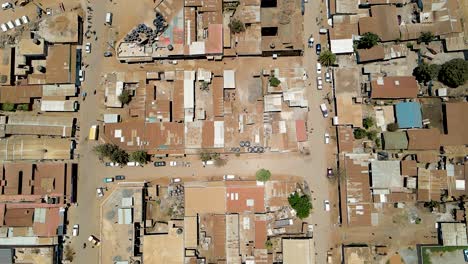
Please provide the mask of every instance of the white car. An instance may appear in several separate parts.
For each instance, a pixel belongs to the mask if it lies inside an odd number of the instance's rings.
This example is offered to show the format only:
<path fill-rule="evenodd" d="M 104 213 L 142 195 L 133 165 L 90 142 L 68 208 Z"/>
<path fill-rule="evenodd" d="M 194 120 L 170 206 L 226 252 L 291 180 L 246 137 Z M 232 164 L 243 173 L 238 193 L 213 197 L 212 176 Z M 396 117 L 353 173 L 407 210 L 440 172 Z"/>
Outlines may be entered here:
<path fill-rule="evenodd" d="M 326 211 L 330 211 L 330 204 L 329 200 L 324 200 L 324 210 Z"/>
<path fill-rule="evenodd" d="M 98 198 L 99 197 L 103 197 L 104 195 L 103 188 L 101 187 L 96 189 L 97 193 Z"/>
<path fill-rule="evenodd" d="M 181 182 L 181 178 L 172 178 L 171 181 L 171 183 L 180 183 Z"/>
<path fill-rule="evenodd" d="M 129 162 L 128 161 L 127 166 L 132 167 L 138 166 L 142 165 L 138 162 Z"/>
<path fill-rule="evenodd" d="M 91 53 L 91 43 L 86 43 L 85 48 L 86 53 Z"/>
<path fill-rule="evenodd" d="M 12 21 L 11 20 L 7 22 L 6 23 L 6 24 L 9 29 L 13 29 L 15 27 Z"/>
<path fill-rule="evenodd" d="M 317 78 L 317 88 L 318 90 L 322 90 L 323 89 L 323 85 L 322 78 L 323 77 L 319 76 Z"/>
<path fill-rule="evenodd" d="M 327 118 L 328 116 L 328 110 L 326 104 L 325 105 L 324 103 L 320 105 L 320 109 L 322 112 L 324 118 Z"/>
<path fill-rule="evenodd" d="M 76 223 L 73 227 L 72 235 L 74 236 L 78 236 L 79 232 L 79 225 L 77 224 Z"/>
<path fill-rule="evenodd" d="M 80 82 L 83 82 L 85 79 L 85 72 L 83 70 L 79 70 L 79 78 Z"/>
<path fill-rule="evenodd" d="M 21 19 L 24 24 L 30 23 L 28 22 L 30 21 L 29 18 L 26 16 L 22 16 Z"/>
<path fill-rule="evenodd" d="M 3 10 L 9 9 L 13 7 L 13 5 L 11 3 L 7 2 L 6 2 L 1 5 L 1 6 Z"/>
<path fill-rule="evenodd" d="M 325 72 L 325 81 L 329 83 L 331 83 L 331 77 L 330 72 L 326 71 L 328 72 Z"/>
<path fill-rule="evenodd" d="M 0 27 L 3 32 L 6 32 L 8 29 L 9 28 L 5 25 L 7 24 L 1 24 Z"/>
<path fill-rule="evenodd" d="M 329 144 L 330 142 L 330 134 L 329 133 L 325 133 L 324 137 L 325 139 L 325 144 Z"/>
<path fill-rule="evenodd" d="M 223 178 L 225 180 L 233 180 L 237 177 L 234 175 L 224 175 Z"/>
<path fill-rule="evenodd" d="M 321 64 L 319 63 L 317 63 L 317 74 L 321 74 Z"/>
<path fill-rule="evenodd" d="M 177 162 L 175 161 L 171 161 L 170 160 L 169 165 L 173 167 L 177 166 Z"/>
<path fill-rule="evenodd" d="M 18 18 L 14 20 L 15 26 L 18 27 L 22 25 L 22 22 L 20 18 Z"/>
<path fill-rule="evenodd" d="M 92 242 L 94 245 L 99 246 L 100 244 L 99 238 L 98 240 L 95 236 L 91 235 L 88 237 L 88 241 Z"/>

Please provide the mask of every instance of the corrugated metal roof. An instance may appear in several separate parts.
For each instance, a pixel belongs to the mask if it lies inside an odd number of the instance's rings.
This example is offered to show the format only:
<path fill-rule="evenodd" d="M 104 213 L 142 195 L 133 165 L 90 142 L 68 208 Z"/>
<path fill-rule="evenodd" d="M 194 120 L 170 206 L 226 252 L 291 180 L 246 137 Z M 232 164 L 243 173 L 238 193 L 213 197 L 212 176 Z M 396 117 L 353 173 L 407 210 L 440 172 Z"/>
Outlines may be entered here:
<path fill-rule="evenodd" d="M 224 75 L 223 73 L 224 81 L 224 88 L 231 89 L 236 88 L 235 79 L 235 71 L 233 70 L 224 70 Z"/>
<path fill-rule="evenodd" d="M 422 126 L 422 120 L 421 107 L 419 103 L 417 102 L 401 102 L 395 105 L 397 121 L 399 126 L 399 128 L 421 128 Z"/>
<path fill-rule="evenodd" d="M 0 263 L 5 264 L 12 264 L 13 262 L 13 249 L 0 249 Z"/>

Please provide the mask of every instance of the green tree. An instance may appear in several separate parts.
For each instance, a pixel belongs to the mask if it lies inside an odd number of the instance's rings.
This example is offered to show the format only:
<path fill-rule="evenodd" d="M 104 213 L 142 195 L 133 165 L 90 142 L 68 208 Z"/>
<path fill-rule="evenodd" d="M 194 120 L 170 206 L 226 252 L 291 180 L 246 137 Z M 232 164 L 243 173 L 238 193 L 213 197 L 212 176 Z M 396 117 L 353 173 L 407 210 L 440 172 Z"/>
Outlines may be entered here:
<path fill-rule="evenodd" d="M 203 91 L 208 91 L 209 89 L 209 82 L 203 81 L 202 81 L 200 85 L 200 89 Z"/>
<path fill-rule="evenodd" d="M 435 40 L 435 37 L 433 33 L 428 31 L 426 32 L 421 32 L 421 34 L 419 38 L 418 37 L 418 42 L 421 43 L 430 44 L 428 43 L 432 41 Z"/>
<path fill-rule="evenodd" d="M 17 104 L 16 110 L 24 111 L 28 111 L 29 109 L 29 105 L 27 104 L 19 104 L 18 106 Z"/>
<path fill-rule="evenodd" d="M 269 239 L 265 241 L 265 246 L 267 250 L 271 251 L 273 247 L 273 244 L 271 240 Z"/>
<path fill-rule="evenodd" d="M 398 124 L 396 123 L 391 123 L 387 125 L 387 130 L 390 132 L 394 132 L 398 130 L 399 128 Z"/>
<path fill-rule="evenodd" d="M 435 80 L 437 77 L 439 73 L 441 66 L 437 64 L 431 64 L 423 63 L 413 69 L 413 74 L 419 83 L 426 83 L 430 81 L 431 80 Z"/>
<path fill-rule="evenodd" d="M 15 105 L 11 103 L 5 102 L 7 103 L 3 103 L 2 106 L 2 110 L 4 111 L 8 111 L 10 112 L 15 110 Z"/>
<path fill-rule="evenodd" d="M 212 153 L 204 151 L 203 151 L 199 153 L 200 160 L 203 162 L 204 162 L 208 161 L 212 159 Z"/>
<path fill-rule="evenodd" d="M 355 139 L 361 139 L 365 137 L 366 137 L 367 133 L 364 129 L 360 128 L 356 128 L 353 132 Z"/>
<path fill-rule="evenodd" d="M 374 119 L 371 117 L 366 117 L 368 118 L 364 118 L 363 121 L 363 126 L 367 129 L 368 129 L 373 126 L 374 126 Z"/>
<path fill-rule="evenodd" d="M 129 158 L 129 157 L 128 153 L 123 150 L 119 148 L 113 152 L 112 153 L 109 158 L 112 162 L 121 164 L 125 164 L 128 162 Z"/>
<path fill-rule="evenodd" d="M 261 181 L 264 182 L 268 181 L 271 177 L 271 172 L 269 170 L 263 169 L 261 169 L 256 172 L 256 177 L 257 181 Z"/>
<path fill-rule="evenodd" d="M 324 50 L 324 51 L 320 53 L 319 58 L 320 59 L 318 59 L 321 64 L 325 66 L 330 66 L 335 64 L 336 60 L 336 55 L 334 54 L 329 50 Z"/>
<path fill-rule="evenodd" d="M 131 96 L 130 91 L 126 90 L 123 90 L 121 94 L 121 95 L 118 96 L 119 101 L 123 104 L 128 104 L 131 100 Z"/>
<path fill-rule="evenodd" d="M 277 78 L 273 76 L 273 77 L 270 78 L 269 81 L 270 86 L 276 87 L 280 85 L 281 81 Z"/>
<path fill-rule="evenodd" d="M 373 141 L 377 139 L 378 132 L 374 130 L 369 131 L 367 133 L 367 137 L 369 140 L 373 140 Z"/>
<path fill-rule="evenodd" d="M 113 152 L 114 152 L 119 149 L 119 147 L 113 144 L 107 143 L 99 145 L 98 145 L 93 148 L 93 151 L 97 154 L 100 159 L 105 158 L 110 158 Z"/>
<path fill-rule="evenodd" d="M 290 205 L 296 212 L 298 217 L 301 219 L 307 218 L 310 214 L 310 210 L 312 209 L 312 205 L 309 196 L 305 195 L 300 196 L 298 192 L 295 192 L 288 197 L 288 201 Z"/>
<path fill-rule="evenodd" d="M 376 45 L 380 40 L 379 36 L 371 32 L 365 32 L 357 42 L 358 46 L 358 48 L 363 49 L 368 49 Z"/>
<path fill-rule="evenodd" d="M 440 205 L 440 202 L 438 201 L 432 200 L 428 202 L 426 202 L 424 203 L 424 207 L 430 208 L 431 210 L 436 207 Z"/>
<path fill-rule="evenodd" d="M 133 161 L 137 162 L 141 164 L 146 164 L 148 160 L 148 156 L 147 152 L 142 150 L 137 150 L 139 151 L 132 152 L 130 155 L 130 160 Z"/>
<path fill-rule="evenodd" d="M 235 19 L 232 19 L 229 25 L 229 27 L 233 33 L 239 33 L 245 31 L 245 26 L 243 22 L 238 19 L 234 18 Z"/>
<path fill-rule="evenodd" d="M 376 138 L 374 142 L 375 142 L 376 147 L 379 148 L 381 147 L 381 139 L 380 138 Z"/>
<path fill-rule="evenodd" d="M 451 87 L 457 87 L 464 84 L 468 79 L 468 62 L 463 59 L 452 59 L 441 66 L 438 77 L 441 82 Z"/>

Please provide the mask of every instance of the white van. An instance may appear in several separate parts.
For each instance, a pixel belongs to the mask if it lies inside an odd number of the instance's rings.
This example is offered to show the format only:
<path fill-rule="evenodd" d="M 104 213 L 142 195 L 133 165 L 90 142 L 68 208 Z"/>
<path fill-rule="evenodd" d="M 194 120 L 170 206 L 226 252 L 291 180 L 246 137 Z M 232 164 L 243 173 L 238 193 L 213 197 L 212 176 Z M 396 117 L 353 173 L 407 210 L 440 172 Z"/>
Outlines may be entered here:
<path fill-rule="evenodd" d="M 79 70 L 79 78 L 80 82 L 83 82 L 85 79 L 85 72 L 83 70 Z"/>
<path fill-rule="evenodd" d="M 321 74 L 321 64 L 319 63 L 317 63 L 317 74 Z"/>
<path fill-rule="evenodd" d="M 9 28 L 5 25 L 7 24 L 1 24 L 0 27 L 3 32 L 6 32 L 8 29 Z"/>
<path fill-rule="evenodd" d="M 9 29 L 13 29 L 14 27 L 14 25 L 12 21 L 8 21 L 6 24 Z"/>
<path fill-rule="evenodd" d="M 325 211 L 330 211 L 330 204 L 329 200 L 324 200 L 324 207 Z"/>
<path fill-rule="evenodd" d="M 21 22 L 20 18 L 18 18 L 14 20 L 15 26 L 19 27 L 20 26 L 22 25 L 22 20 Z"/>
<path fill-rule="evenodd" d="M 22 16 L 21 19 L 24 24 L 30 23 L 28 22 L 30 21 L 29 18 L 26 16 Z"/>
<path fill-rule="evenodd" d="M 131 167 L 140 166 L 140 163 L 136 162 L 129 162 L 128 161 L 127 166 Z"/>
<path fill-rule="evenodd" d="M 223 178 L 225 180 L 233 180 L 237 177 L 234 175 L 224 175 Z"/>
<path fill-rule="evenodd" d="M 105 22 L 106 24 L 111 25 L 112 25 L 112 17 L 113 17 L 112 13 L 108 12 L 107 14 L 106 12 Z"/>
<path fill-rule="evenodd" d="M 214 160 L 209 160 L 207 161 L 203 161 L 202 164 L 206 166 L 207 165 L 214 165 Z"/>
<path fill-rule="evenodd" d="M 324 118 L 328 117 L 328 110 L 326 104 L 325 105 L 324 103 L 320 105 L 320 108 L 322 112 L 323 116 L 324 117 L 326 117 Z"/>

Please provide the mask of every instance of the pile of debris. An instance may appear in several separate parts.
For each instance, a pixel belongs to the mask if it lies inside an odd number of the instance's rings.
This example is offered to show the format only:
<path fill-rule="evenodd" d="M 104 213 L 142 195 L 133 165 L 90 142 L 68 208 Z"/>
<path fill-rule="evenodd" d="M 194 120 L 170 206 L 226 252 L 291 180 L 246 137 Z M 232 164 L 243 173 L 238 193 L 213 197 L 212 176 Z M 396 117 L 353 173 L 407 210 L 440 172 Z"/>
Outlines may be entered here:
<path fill-rule="evenodd" d="M 144 44 L 148 43 L 149 44 L 153 44 L 155 41 L 158 35 L 156 30 L 154 30 L 150 27 L 144 24 L 140 24 L 135 28 L 130 32 L 130 33 L 125 36 L 124 41 L 127 42 L 136 42 L 139 44 Z"/>
<path fill-rule="evenodd" d="M 159 35 L 160 34 L 165 31 L 168 25 L 164 18 L 162 14 L 158 12 L 156 12 L 156 17 L 153 21 L 153 25 L 156 27 L 156 31 Z"/>

